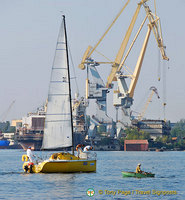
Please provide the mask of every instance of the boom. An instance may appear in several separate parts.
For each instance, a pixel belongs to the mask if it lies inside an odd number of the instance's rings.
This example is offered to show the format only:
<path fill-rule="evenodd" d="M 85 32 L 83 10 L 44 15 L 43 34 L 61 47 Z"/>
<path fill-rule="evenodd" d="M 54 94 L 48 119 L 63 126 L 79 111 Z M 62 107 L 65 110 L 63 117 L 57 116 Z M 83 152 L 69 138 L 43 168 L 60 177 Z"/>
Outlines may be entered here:
<path fill-rule="evenodd" d="M 131 1 L 129 0 L 128 0 L 126 4 L 123 7 L 116 17 L 108 28 L 98 42 L 94 47 L 94 48 L 90 46 L 88 46 L 87 50 L 85 52 L 81 62 L 78 67 L 83 70 L 85 69 L 85 65 L 83 64 L 88 63 L 88 60 L 86 59 L 90 58 L 90 57 L 92 54 L 96 49 L 103 39 L 107 34 L 112 27 L 115 23 L 128 4 Z"/>
<path fill-rule="evenodd" d="M 120 64 L 121 60 L 123 56 L 129 40 L 135 24 L 137 18 L 142 4 L 143 0 L 138 4 L 138 6 L 133 16 L 132 20 L 128 29 L 122 43 L 120 48 L 118 52 L 113 65 L 112 64 L 112 68 L 109 76 L 108 77 L 106 85 L 107 88 L 112 88 L 112 81 L 116 81 L 115 76 L 118 68 Z"/>
<path fill-rule="evenodd" d="M 152 89 L 152 91 L 147 100 L 146 104 L 145 104 L 143 109 L 139 116 L 138 117 L 139 122 L 141 119 L 142 121 L 142 119 L 145 114 L 150 102 L 151 102 L 153 95 L 156 94 L 158 99 L 160 98 L 157 91 L 157 87 L 156 89 L 153 85 L 150 89 L 151 91 Z"/>

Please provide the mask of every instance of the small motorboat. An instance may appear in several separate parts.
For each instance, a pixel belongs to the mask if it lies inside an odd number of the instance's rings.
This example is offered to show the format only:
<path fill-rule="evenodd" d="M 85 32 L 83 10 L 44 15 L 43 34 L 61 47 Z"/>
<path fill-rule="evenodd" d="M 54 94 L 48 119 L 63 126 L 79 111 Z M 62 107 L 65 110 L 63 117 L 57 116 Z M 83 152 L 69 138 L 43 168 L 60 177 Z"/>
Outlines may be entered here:
<path fill-rule="evenodd" d="M 142 178 L 151 177 L 155 177 L 155 174 L 153 174 L 149 172 L 144 172 L 140 173 L 130 172 L 122 171 L 123 178 L 124 177 L 131 177 Z"/>

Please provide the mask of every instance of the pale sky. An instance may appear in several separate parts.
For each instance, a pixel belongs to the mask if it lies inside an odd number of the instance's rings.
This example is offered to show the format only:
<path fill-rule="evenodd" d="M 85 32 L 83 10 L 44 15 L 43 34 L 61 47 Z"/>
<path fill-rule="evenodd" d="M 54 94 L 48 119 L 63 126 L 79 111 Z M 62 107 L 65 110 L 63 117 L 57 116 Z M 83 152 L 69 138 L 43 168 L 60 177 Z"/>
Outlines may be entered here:
<path fill-rule="evenodd" d="M 77 66 L 80 62 L 84 52 L 89 45 L 95 45 L 106 29 L 126 2 L 126 0 L 30 0 L 0 0 L 1 5 L 0 10 L 0 69 L 1 74 L 0 83 L 1 98 L 0 99 L 0 111 L 1 121 L 5 113 L 7 116 L 5 120 L 17 119 L 21 118 L 44 103 L 47 97 L 48 87 L 51 70 L 59 27 L 61 22 L 61 13 L 66 15 L 66 19 L 68 38 L 75 68 L 81 96 L 85 94 L 85 86 L 86 71 L 79 70 Z M 166 46 L 166 54 L 170 59 L 169 63 L 165 65 L 161 61 L 161 68 L 166 67 L 166 119 L 175 122 L 185 117 L 185 77 L 185 66 L 184 62 L 185 50 L 185 29 L 184 25 L 185 13 L 185 0 L 179 0 L 175 1 L 169 0 L 156 0 L 157 6 L 157 13 L 161 20 L 164 42 Z M 144 60 L 141 72 L 135 92 L 133 110 L 141 111 L 142 103 L 146 101 L 150 86 L 157 87 L 161 101 L 154 96 L 150 104 L 146 113 L 146 117 L 152 119 L 163 119 L 164 117 L 162 110 L 162 96 L 163 98 L 162 82 L 157 82 L 158 58 L 158 54 L 157 45 L 152 32 Z M 129 4 L 103 43 L 98 49 L 113 61 L 130 22 L 138 1 L 131 0 Z M 128 65 L 135 65 L 142 43 L 146 31 L 143 31 L 140 39 L 132 54 Z M 111 66 L 103 66 L 98 68 L 105 82 L 111 69 Z M 114 109 L 112 105 L 112 91 L 108 99 L 108 114 L 112 116 Z M 146 14 L 142 7 L 137 27 Z M 8 108 L 14 100 L 17 100 L 7 114 Z M 154 13 L 153 0 L 148 3 Z M 92 114 L 92 109 L 89 109 Z"/>

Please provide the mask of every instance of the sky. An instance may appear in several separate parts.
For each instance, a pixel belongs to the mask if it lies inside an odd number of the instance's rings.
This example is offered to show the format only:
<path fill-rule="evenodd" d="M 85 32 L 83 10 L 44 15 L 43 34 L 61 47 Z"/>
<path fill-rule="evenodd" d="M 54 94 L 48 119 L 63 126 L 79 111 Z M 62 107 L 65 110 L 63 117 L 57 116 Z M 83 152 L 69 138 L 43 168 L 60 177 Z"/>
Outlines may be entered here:
<path fill-rule="evenodd" d="M 79 70 L 78 66 L 88 45 L 95 45 L 123 6 L 126 2 L 126 0 L 65 0 L 34 0 L 30 1 L 24 0 L 0 0 L 1 5 L 0 10 L 0 23 L 1 27 L 0 36 L 0 89 L 1 93 L 0 104 L 0 121 L 5 120 L 20 119 L 29 112 L 34 112 L 39 106 L 43 105 L 47 97 L 51 69 L 55 50 L 57 37 L 61 21 L 61 15 L 65 13 L 67 27 L 68 41 L 76 74 L 77 80 L 81 96 L 85 96 L 85 85 L 86 71 Z M 161 98 L 159 99 L 154 95 L 145 115 L 146 118 L 155 119 L 166 119 L 175 122 L 185 117 L 185 81 L 184 77 L 185 73 L 185 66 L 184 62 L 185 50 L 185 28 L 183 19 L 185 19 L 185 0 L 172 1 L 166 0 L 156 0 L 157 6 L 157 13 L 161 20 L 163 38 L 166 48 L 166 54 L 171 60 L 167 63 L 159 60 L 159 55 L 156 42 L 153 33 L 151 34 L 140 75 L 135 91 L 133 109 L 135 111 L 140 112 L 150 93 L 149 89 L 152 85 L 156 87 Z M 97 50 L 101 52 L 113 61 L 136 8 L 138 1 L 130 0 L 129 4 L 125 10 L 111 30 L 109 34 Z M 146 31 L 144 29 L 136 46 L 131 54 L 127 64 L 133 69 L 136 63 Z M 105 83 L 112 66 L 99 66 L 98 69 Z M 112 104 L 112 90 L 108 97 L 108 106 L 107 113 L 115 118 L 115 110 Z M 136 30 L 145 15 L 143 7 L 136 23 Z M 160 65 L 161 71 L 161 81 L 158 83 L 158 71 Z M 165 97 L 167 105 L 164 112 L 162 104 Z M 153 11 L 153 0 L 150 0 L 148 3 Z M 95 111 L 90 107 L 87 111 L 91 114 Z M 77 90 L 73 82 L 73 91 Z M 10 110 L 9 108 L 13 101 L 15 101 Z M 164 81 L 166 86 L 164 90 L 163 85 Z"/>

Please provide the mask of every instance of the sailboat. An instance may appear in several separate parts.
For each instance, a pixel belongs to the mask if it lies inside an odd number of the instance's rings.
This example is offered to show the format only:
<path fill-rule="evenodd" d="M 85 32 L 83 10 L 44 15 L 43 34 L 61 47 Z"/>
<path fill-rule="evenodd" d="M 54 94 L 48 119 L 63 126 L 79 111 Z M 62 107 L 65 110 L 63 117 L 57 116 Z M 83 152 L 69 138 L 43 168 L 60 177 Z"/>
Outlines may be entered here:
<path fill-rule="evenodd" d="M 71 96 L 70 73 L 69 69 L 68 50 L 66 29 L 65 16 L 63 17 L 58 37 L 55 54 L 51 75 L 48 96 L 47 112 L 46 113 L 44 133 L 42 145 L 41 149 L 46 150 L 54 150 L 63 148 L 72 147 L 72 153 L 66 152 L 53 153 L 49 159 L 44 160 L 37 164 L 33 164 L 28 161 L 28 157 L 25 155 L 22 156 L 22 160 L 24 161 L 23 167 L 24 171 L 28 172 L 39 173 L 54 173 L 87 172 L 92 172 L 96 171 L 96 156 L 92 154 L 86 153 L 79 151 L 79 155 L 77 156 L 74 155 L 73 128 L 72 113 Z"/>

